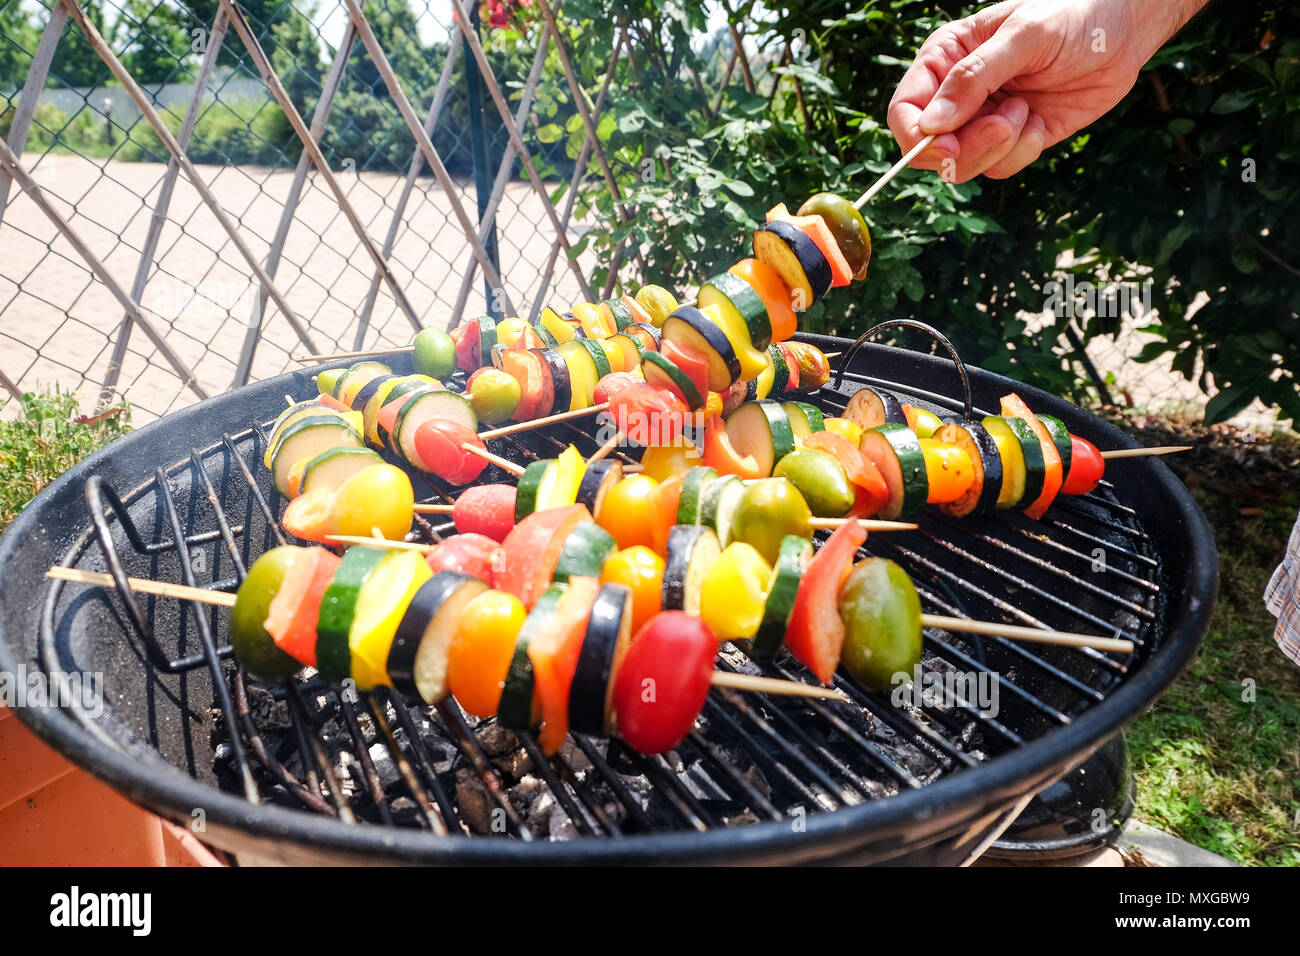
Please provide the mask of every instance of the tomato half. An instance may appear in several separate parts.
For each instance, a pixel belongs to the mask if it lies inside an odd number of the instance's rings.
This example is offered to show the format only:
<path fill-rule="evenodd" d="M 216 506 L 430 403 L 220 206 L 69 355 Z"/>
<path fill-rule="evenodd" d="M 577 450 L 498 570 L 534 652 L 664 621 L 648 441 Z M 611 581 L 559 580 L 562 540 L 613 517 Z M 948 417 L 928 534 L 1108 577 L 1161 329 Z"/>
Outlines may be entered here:
<path fill-rule="evenodd" d="M 633 441 L 642 446 L 671 445 L 682 432 L 688 411 L 687 407 L 677 396 L 665 389 L 644 382 L 628 385 L 611 395 L 609 412 L 622 432 Z"/>
<path fill-rule="evenodd" d="M 1104 475 L 1105 469 L 1105 460 L 1101 456 L 1101 452 L 1091 442 L 1076 435 L 1071 434 L 1072 449 L 1071 454 L 1071 465 L 1061 490 L 1063 494 L 1076 495 L 1087 494 L 1094 490 Z"/>
<path fill-rule="evenodd" d="M 494 587 L 512 592 L 530 609 L 549 585 L 565 539 L 574 526 L 580 522 L 593 520 L 585 505 L 575 505 L 543 510 L 527 516 L 507 535 L 503 544 L 505 554 L 494 577 Z"/>
<path fill-rule="evenodd" d="M 615 677 L 614 700 L 619 735 L 634 749 L 644 754 L 657 754 L 672 749 L 691 731 L 708 695 L 718 645 L 716 637 L 705 623 L 680 611 L 663 611 L 638 631 Z"/>
<path fill-rule="evenodd" d="M 641 545 L 654 548 L 655 540 L 655 528 L 657 513 L 654 507 L 654 493 L 659 483 L 649 476 L 643 474 L 625 476 L 608 491 L 596 516 L 597 523 L 612 535 L 620 549 Z"/>
<path fill-rule="evenodd" d="M 637 631 L 660 611 L 662 600 L 662 585 L 666 561 L 652 549 L 642 545 L 638 545 L 618 551 L 608 557 L 604 565 L 601 578 L 602 583 L 616 583 L 626 586 L 632 594 L 633 606 L 633 631 Z"/>
<path fill-rule="evenodd" d="M 459 423 L 440 419 L 434 419 L 423 423 L 418 427 L 414 438 L 415 450 L 425 470 L 454 485 L 464 485 L 476 480 L 489 464 L 485 458 L 465 450 L 463 446 L 467 444 L 481 448 L 486 448 L 477 434 Z"/>
<path fill-rule="evenodd" d="M 457 571 L 480 578 L 491 583 L 498 567 L 503 559 L 503 550 L 501 545 L 491 538 L 481 534 L 469 532 L 450 536 L 442 540 L 426 557 L 426 561 L 433 574 L 445 570 Z"/>

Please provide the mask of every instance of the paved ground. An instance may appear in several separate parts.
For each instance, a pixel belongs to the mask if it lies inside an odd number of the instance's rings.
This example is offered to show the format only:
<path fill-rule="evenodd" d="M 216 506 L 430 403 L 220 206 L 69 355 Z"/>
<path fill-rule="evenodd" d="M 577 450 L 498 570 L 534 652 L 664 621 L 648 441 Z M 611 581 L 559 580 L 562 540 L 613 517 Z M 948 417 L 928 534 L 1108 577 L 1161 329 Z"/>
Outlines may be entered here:
<path fill-rule="evenodd" d="M 103 381 L 123 312 L 105 285 L 93 279 L 84 262 L 27 196 L 14 189 L 0 229 L 0 369 L 25 389 L 52 382 L 78 390 L 90 405 Z M 178 181 L 142 305 L 203 387 L 214 393 L 228 388 L 258 292 L 251 270 L 183 175 Z M 323 182 L 312 177 L 285 243 L 276 282 L 321 349 L 350 350 L 374 271 L 372 262 Z M 105 167 L 77 156 L 27 156 L 25 162 L 80 236 L 124 287 L 130 289 L 166 168 L 163 164 L 110 162 Z M 394 271 L 422 322 L 431 325 L 448 321 L 471 253 L 446 198 L 431 177 L 419 179 L 391 256 Z M 543 205 L 526 182 L 510 183 L 499 213 L 502 272 L 514 310 L 527 312 L 555 236 Z M 200 166 L 200 171 L 226 210 L 240 221 L 240 234 L 260 262 L 267 255 L 294 173 L 250 167 Z M 138 328 L 132 335 L 119 387 L 137 409 L 137 424 L 195 400 Z M 340 174 L 350 201 L 376 242 L 383 242 L 405 177 L 379 173 Z M 282 372 L 304 348 L 284 316 L 270 305 L 251 372 L 254 380 Z M 412 328 L 382 287 L 363 347 L 407 344 Z M 579 300 L 578 286 L 562 255 L 555 267 L 552 296 L 558 301 Z M 485 307 L 480 277 L 469 300 L 470 311 Z M 476 209 L 471 186 L 460 194 L 472 218 Z"/>

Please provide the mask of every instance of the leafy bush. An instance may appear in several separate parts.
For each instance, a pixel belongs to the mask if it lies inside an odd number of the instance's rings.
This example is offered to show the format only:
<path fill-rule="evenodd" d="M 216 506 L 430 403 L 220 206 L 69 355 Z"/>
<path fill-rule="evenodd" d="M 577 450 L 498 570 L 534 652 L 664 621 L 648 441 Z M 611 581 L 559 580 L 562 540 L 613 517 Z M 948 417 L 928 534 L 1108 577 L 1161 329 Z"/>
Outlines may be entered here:
<path fill-rule="evenodd" d="M 909 314 L 945 329 L 969 360 L 1077 398 L 1087 387 L 1058 344 L 1069 314 L 1032 333 L 1030 324 L 1048 306 L 1062 253 L 1075 253 L 1071 274 L 1098 286 L 1153 278 L 1151 300 L 1160 317 L 1145 329 L 1161 337 L 1140 359 L 1173 352 L 1177 371 L 1223 389 L 1206 410 L 1211 421 L 1232 414 L 1257 396 L 1299 419 L 1300 291 L 1296 205 L 1300 195 L 1294 114 L 1287 111 L 1300 89 L 1300 3 L 1265 12 L 1243 4 L 1213 4 L 1149 65 L 1135 89 L 1112 113 L 1011 180 L 950 186 L 931 173 L 908 171 L 865 209 L 876 246 L 867 282 L 837 293 L 805 317 L 810 328 L 852 335 L 885 318 Z M 846 5 L 838 0 L 765 5 L 776 17 L 767 27 L 745 24 L 760 52 L 751 67 L 778 63 L 788 37 L 794 40 L 794 63 L 776 69 L 784 79 L 775 97 L 748 92 L 737 69 L 715 112 L 718 60 L 710 67 L 688 41 L 704 27 L 702 10 L 673 0 L 567 2 L 567 41 L 588 78 L 601 74 L 617 25 L 627 22 L 635 43 L 610 92 L 611 160 L 634 216 L 622 227 L 595 164 L 584 182 L 581 206 L 599 226 L 584 237 L 606 263 L 627 236 L 649 249 L 638 278 L 682 287 L 699 281 L 740 254 L 766 207 L 826 189 L 854 196 L 898 156 L 885 122 L 887 104 L 911 54 L 938 25 L 977 6 L 895 0 Z M 1085 337 L 1117 330 L 1119 317 L 1086 313 L 1074 319 Z M 712 81 L 697 89 L 691 69 Z"/>
<path fill-rule="evenodd" d="M 6 478 L 0 484 L 0 530 L 8 526 L 21 509 L 48 484 L 92 452 L 130 430 L 130 407 L 125 405 L 104 409 L 91 416 L 80 416 L 76 395 L 57 390 L 23 394 L 21 418 L 0 422 L 0 467 Z"/>

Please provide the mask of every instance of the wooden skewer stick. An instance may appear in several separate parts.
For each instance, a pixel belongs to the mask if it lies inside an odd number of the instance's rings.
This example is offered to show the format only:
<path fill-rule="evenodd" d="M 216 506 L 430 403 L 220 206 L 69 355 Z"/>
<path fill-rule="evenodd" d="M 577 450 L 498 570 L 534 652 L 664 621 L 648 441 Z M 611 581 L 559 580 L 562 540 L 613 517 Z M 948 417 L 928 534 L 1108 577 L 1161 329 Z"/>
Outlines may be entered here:
<path fill-rule="evenodd" d="M 887 171 L 853 203 L 854 208 L 859 210 L 868 202 L 903 169 L 907 167 L 916 156 L 930 145 L 935 138 L 935 134 L 930 134 L 923 138 Z"/>
<path fill-rule="evenodd" d="M 1158 446 L 1138 448 L 1115 449 L 1101 452 L 1101 457 L 1106 460 L 1163 455 L 1193 450 L 1194 446 Z"/>
<path fill-rule="evenodd" d="M 714 670 L 710 682 L 716 686 L 761 693 L 772 693 L 790 696 L 838 700 L 845 702 L 852 702 L 850 697 L 839 689 L 781 679 L 742 673 Z"/>
<path fill-rule="evenodd" d="M 618 430 L 595 452 L 586 460 L 588 465 L 603 459 L 619 446 L 624 439 L 622 431 Z"/>
<path fill-rule="evenodd" d="M 133 591 L 229 607 L 235 604 L 236 594 L 140 578 L 127 578 L 128 584 Z M 113 588 L 116 582 L 110 574 L 84 571 L 55 565 L 46 572 L 46 577 L 61 580 Z"/>
<path fill-rule="evenodd" d="M 450 514 L 454 512 L 454 504 L 424 504 L 418 503 L 414 505 L 414 512 L 420 514 Z"/>
<path fill-rule="evenodd" d="M 414 351 L 413 345 L 405 347 L 398 347 L 316 355 L 302 355 L 294 357 L 294 361 L 301 364 L 308 364 L 354 358 L 362 358 L 395 353 L 409 353 Z"/>
<path fill-rule="evenodd" d="M 430 553 L 435 549 L 435 545 L 391 539 L 375 536 L 330 534 L 325 536 L 328 541 L 344 545 L 369 547 L 387 550 L 403 550 L 426 554 Z"/>
<path fill-rule="evenodd" d="M 485 441 L 495 438 L 541 427 L 553 423 L 597 413 L 607 410 L 609 406 L 609 402 L 603 402 L 586 408 L 566 411 L 547 416 L 502 427 L 479 433 L 479 438 Z"/>
<path fill-rule="evenodd" d="M 961 632 L 1003 637 L 1033 642 L 1124 653 L 1132 653 L 1135 645 L 1129 640 L 1003 624 L 992 622 L 984 622 L 939 615 L 921 614 L 922 626 Z"/>
<path fill-rule="evenodd" d="M 466 441 L 460 446 L 462 450 L 478 455 L 518 478 L 524 474 L 524 468 L 516 463 L 480 448 Z"/>
<path fill-rule="evenodd" d="M 715 671 L 711 680 L 714 685 L 747 691 L 790 696 L 842 700 L 850 703 L 852 699 L 839 690 L 787 680 L 738 673 Z M 206 604 L 230 607 L 236 603 L 236 594 L 138 578 L 127 578 L 132 591 L 155 594 Z M 116 586 L 110 574 L 84 571 L 55 565 L 46 572 L 47 577 L 61 580 L 107 587 Z M 381 544 L 386 548 L 419 549 L 429 550 L 432 546 L 359 536 L 334 535 L 329 537 L 342 543 L 369 544 Z"/>
<path fill-rule="evenodd" d="M 849 521 L 857 520 L 865 531 L 899 531 L 916 530 L 919 526 L 915 523 L 878 519 L 854 518 L 813 518 L 810 522 L 811 527 L 817 530 L 832 530 L 837 529 Z"/>

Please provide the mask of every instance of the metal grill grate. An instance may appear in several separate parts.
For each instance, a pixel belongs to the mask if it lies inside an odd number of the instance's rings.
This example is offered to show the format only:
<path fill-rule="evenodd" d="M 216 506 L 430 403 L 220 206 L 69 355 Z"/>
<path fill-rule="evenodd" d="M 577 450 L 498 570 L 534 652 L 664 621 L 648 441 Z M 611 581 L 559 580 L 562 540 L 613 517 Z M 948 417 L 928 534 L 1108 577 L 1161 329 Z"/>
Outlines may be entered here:
<path fill-rule="evenodd" d="M 1099 703 L 1147 660 L 1163 639 L 1162 562 L 1137 511 L 1104 486 L 1097 493 L 1057 504 L 1043 523 L 1018 516 L 952 521 L 928 512 L 918 532 L 870 537 L 864 551 L 898 560 L 914 578 L 927 611 L 1116 635 L 1136 642 L 1133 658 L 926 630 L 924 674 L 982 674 L 997 687 L 998 713 L 985 714 L 974 700 L 903 706 L 837 677 L 853 704 L 785 699 L 715 688 L 695 729 L 674 754 L 646 759 L 617 742 L 575 736 L 556 757 L 544 758 L 534 739 L 464 715 L 453 701 L 428 710 L 385 690 L 358 696 L 309 678 L 269 688 L 247 679 L 220 643 L 226 612 L 150 597 L 134 621 L 144 641 L 122 642 L 106 663 L 110 707 L 120 722 L 82 720 L 120 747 L 157 753 L 199 779 L 258 803 L 284 804 L 347 826 L 417 828 L 434 833 L 529 841 L 551 838 L 628 836 L 644 832 L 706 830 L 782 820 L 798 828 L 806 818 L 915 790 L 991 761 L 1072 722 Z M 260 463 L 266 426 L 254 426 L 197 449 L 119 499 L 94 477 L 86 489 L 94 520 L 62 563 L 137 575 L 232 591 L 260 551 L 286 540 L 275 518 L 281 506 Z M 590 420 L 497 439 L 493 449 L 517 462 L 552 456 L 571 441 L 588 455 L 598 446 Z M 51 673 L 67 668 L 54 610 L 77 598 L 51 583 L 39 643 L 42 664 Z M 184 731 L 149 723 L 154 709 L 112 703 L 136 692 L 174 694 L 191 708 Z M 850 372 L 846 379 L 886 386 L 951 412 L 950 399 Z M 416 473 L 417 498 L 448 502 L 453 490 Z M 825 388 L 812 399 L 830 415 L 841 411 L 852 385 L 843 394 Z M 741 652 L 725 644 L 719 667 L 757 671 Z M 784 655 L 774 665 L 774 674 L 811 681 L 801 665 Z M 433 541 L 454 528 L 419 520 L 420 537 Z M 213 701 L 209 714 L 193 713 L 196 700 Z M 147 515 L 155 530 L 152 536 L 136 530 Z M 504 479 L 494 467 L 481 480 Z"/>

